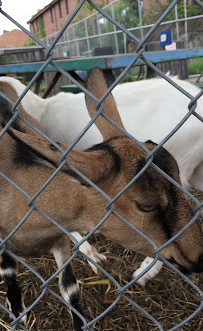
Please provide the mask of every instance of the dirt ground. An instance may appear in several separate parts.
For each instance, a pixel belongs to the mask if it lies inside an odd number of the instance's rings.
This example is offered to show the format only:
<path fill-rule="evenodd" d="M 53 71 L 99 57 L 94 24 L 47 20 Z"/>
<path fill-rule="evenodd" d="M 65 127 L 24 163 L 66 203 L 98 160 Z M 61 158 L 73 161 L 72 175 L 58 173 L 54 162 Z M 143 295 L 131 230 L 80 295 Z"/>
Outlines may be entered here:
<path fill-rule="evenodd" d="M 158 276 L 147 284 L 145 288 L 135 284 L 125 291 L 126 296 L 131 299 L 143 308 L 156 319 L 162 326 L 164 330 L 169 330 L 185 319 L 199 307 L 198 294 L 192 287 L 178 276 L 172 271 L 164 267 Z M 81 256 L 74 259 L 73 264 L 76 276 L 80 283 L 82 298 L 82 304 L 85 317 L 88 322 L 92 320 L 106 309 L 115 299 L 114 293 L 115 289 L 114 285 L 109 282 L 107 278 L 103 275 L 92 278 L 91 270 L 87 262 Z M 71 331 L 72 327 L 70 314 L 67 308 L 48 292 L 33 309 L 29 317 L 27 328 L 33 331 L 39 331 L 43 330 L 50 331 Z M 140 263 L 144 258 L 140 255 L 125 249 L 119 245 L 109 241 L 101 235 L 96 235 L 90 240 L 100 252 L 106 254 L 108 260 L 108 264 L 106 268 L 113 277 L 123 286 L 128 283 L 134 270 L 139 267 Z M 117 304 L 106 316 L 92 326 L 92 329 L 98 331 L 155 331 L 159 328 L 123 298 Z M 24 294 L 26 306 L 30 306 L 41 292 L 40 289 L 41 282 L 30 272 L 20 265 L 19 270 L 18 280 Z M 56 270 L 56 266 L 53 258 L 50 254 L 42 258 L 26 260 L 30 265 L 46 279 L 52 275 Z M 184 331 L 198 331 L 203 330 L 203 314 L 200 313 L 178 330 Z M 0 331 L 11 330 L 9 315 L 0 310 Z M 203 274 L 197 274 L 190 277 L 195 284 L 201 289 L 203 288 Z M 0 282 L 0 302 L 5 303 L 5 284 Z M 59 293 L 58 289 L 57 278 L 49 286 L 54 292 Z M 203 199 L 203 194 L 195 194 L 201 202 Z"/>

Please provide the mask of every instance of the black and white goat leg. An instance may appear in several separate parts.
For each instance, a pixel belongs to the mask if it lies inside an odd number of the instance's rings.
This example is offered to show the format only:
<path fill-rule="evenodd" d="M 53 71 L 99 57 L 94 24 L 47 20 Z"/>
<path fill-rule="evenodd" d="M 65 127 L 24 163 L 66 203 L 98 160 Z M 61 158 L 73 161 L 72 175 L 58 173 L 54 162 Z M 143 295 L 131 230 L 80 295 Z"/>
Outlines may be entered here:
<path fill-rule="evenodd" d="M 59 275 L 59 286 L 62 298 L 66 301 L 73 307 L 82 315 L 83 315 L 82 309 L 80 303 L 80 294 L 79 285 L 72 271 L 71 265 L 69 263 Z M 54 242 L 53 251 L 54 256 L 58 267 L 59 268 L 67 261 L 70 256 L 70 239 L 63 235 L 58 240 Z M 81 331 L 81 327 L 83 326 L 83 323 L 79 316 L 72 311 L 71 312 L 73 323 L 74 331 Z"/>
<path fill-rule="evenodd" d="M 79 246 L 79 250 L 83 253 L 89 257 L 97 264 L 102 265 L 106 263 L 107 261 L 105 255 L 98 253 L 98 252 L 95 247 L 89 244 L 87 240 L 84 243 Z M 161 270 L 163 264 L 161 261 L 157 261 L 144 275 L 137 280 L 138 284 L 144 287 L 149 280 L 154 278 Z M 152 263 L 154 259 L 150 257 L 146 257 L 139 268 L 133 273 L 132 278 L 136 277 L 143 271 Z M 71 232 L 71 233 L 75 238 L 79 243 L 83 238 L 78 232 L 77 232 Z M 97 275 L 98 273 L 98 268 L 94 264 L 89 261 L 88 262 L 92 269 Z"/>
<path fill-rule="evenodd" d="M 98 252 L 95 247 L 89 244 L 87 240 L 84 243 L 79 246 L 79 250 L 83 253 L 89 257 L 97 264 L 102 265 L 106 263 L 107 261 L 105 255 L 98 253 Z M 138 284 L 144 287 L 149 280 L 152 279 L 161 271 L 163 264 L 161 261 L 157 261 L 144 275 L 137 280 Z M 136 277 L 143 271 L 152 263 L 154 259 L 150 257 L 146 257 L 139 268 L 133 273 L 132 278 Z M 79 243 L 83 238 L 78 232 L 77 232 L 71 232 L 71 233 L 75 238 Z M 97 275 L 98 273 L 98 268 L 94 264 L 89 261 L 88 262 L 92 269 Z"/>
<path fill-rule="evenodd" d="M 106 264 L 107 259 L 106 256 L 100 253 L 98 253 L 97 249 L 92 245 L 89 244 L 87 240 L 84 243 L 79 246 L 79 251 L 83 253 L 89 257 L 97 264 L 101 265 L 101 266 Z M 84 238 L 77 232 L 71 232 L 71 233 L 78 242 L 79 242 Z M 94 264 L 87 260 L 90 266 L 95 273 L 98 274 L 98 269 L 95 264 Z"/>
<path fill-rule="evenodd" d="M 15 261 L 6 253 L 3 253 L 0 257 L 0 278 L 5 281 L 5 282 L 7 286 L 7 295 L 6 302 L 10 311 L 17 317 L 21 314 L 26 310 L 21 293 L 21 291 L 17 283 L 17 265 Z M 26 325 L 27 319 L 27 315 L 25 315 L 21 318 L 20 322 Z"/>
<path fill-rule="evenodd" d="M 163 264 L 163 262 L 159 261 L 157 261 L 145 274 L 136 281 L 138 284 L 144 287 L 148 281 L 148 280 L 152 279 L 161 271 Z M 154 258 L 148 257 L 146 257 L 139 268 L 134 272 L 132 278 L 135 278 L 142 272 L 153 262 Z"/>

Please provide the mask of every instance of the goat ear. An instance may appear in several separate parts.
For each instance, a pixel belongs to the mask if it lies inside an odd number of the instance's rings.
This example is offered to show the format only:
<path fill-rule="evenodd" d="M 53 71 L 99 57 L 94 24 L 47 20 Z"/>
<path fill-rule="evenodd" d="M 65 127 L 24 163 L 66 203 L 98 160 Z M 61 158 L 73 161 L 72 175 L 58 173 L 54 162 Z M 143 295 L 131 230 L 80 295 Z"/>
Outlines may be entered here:
<path fill-rule="evenodd" d="M 98 68 L 93 68 L 88 75 L 86 82 L 86 88 L 99 100 L 104 94 L 107 91 L 108 87 L 102 71 Z M 124 129 L 124 127 L 117 109 L 116 103 L 112 94 L 110 93 L 105 99 L 102 104 L 103 104 L 103 113 L 108 116 L 122 128 Z M 96 125 L 102 135 L 104 140 L 107 140 L 113 137 L 122 135 L 120 131 L 113 126 L 100 115 L 95 122 Z M 96 114 L 96 107 L 97 103 L 91 97 L 86 94 L 85 97 L 86 105 L 91 118 Z"/>
<path fill-rule="evenodd" d="M 78 170 L 92 181 L 96 183 L 108 176 L 114 165 L 114 161 L 112 157 L 105 150 L 83 151 L 73 148 L 68 154 L 67 158 L 67 162 Z M 14 129 L 10 127 L 7 132 L 19 145 L 20 143 L 20 148 L 23 148 L 31 152 L 34 158 L 33 163 L 39 162 L 39 164 L 44 164 L 51 167 L 51 168 L 60 166 L 61 162 L 62 152 L 52 144 L 45 139 L 37 135 L 32 135 L 21 132 Z M 83 183 L 85 182 L 68 167 L 64 166 L 60 171 L 67 173 L 72 176 L 76 178 Z M 62 143 L 56 143 L 65 151 L 69 146 Z"/>

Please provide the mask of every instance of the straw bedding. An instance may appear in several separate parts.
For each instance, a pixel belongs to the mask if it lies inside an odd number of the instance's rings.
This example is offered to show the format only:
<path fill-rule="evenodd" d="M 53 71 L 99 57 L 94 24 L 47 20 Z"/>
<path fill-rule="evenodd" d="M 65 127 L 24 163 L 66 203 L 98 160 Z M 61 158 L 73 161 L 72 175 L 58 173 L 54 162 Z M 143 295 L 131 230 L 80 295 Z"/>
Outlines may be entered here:
<path fill-rule="evenodd" d="M 182 321 L 198 308 L 199 304 L 197 292 L 172 271 L 164 267 L 158 276 L 152 280 L 143 288 L 138 285 L 133 285 L 124 293 L 143 308 L 150 314 L 159 321 L 164 330 L 168 330 Z M 79 255 L 73 262 L 75 274 L 80 283 L 82 298 L 82 304 L 85 317 L 87 321 L 91 321 L 108 307 L 115 299 L 114 293 L 115 288 L 104 275 L 94 277 L 87 262 Z M 48 292 L 40 301 L 31 312 L 28 321 L 28 329 L 34 331 L 55 331 L 72 330 L 71 318 L 68 310 L 63 304 L 50 294 Z M 115 279 L 123 286 L 128 283 L 134 270 L 139 267 L 143 257 L 140 255 L 124 249 L 119 245 L 109 241 L 101 235 L 97 235 L 89 241 L 103 253 L 107 255 L 108 261 L 106 268 Z M 99 331 L 117 331 L 121 330 L 136 331 L 134 330 L 143 331 L 147 330 L 152 331 L 158 330 L 158 327 L 124 299 L 121 299 L 114 309 L 98 322 L 94 324 L 92 328 Z M 30 306 L 41 292 L 40 289 L 41 282 L 30 272 L 20 265 L 19 270 L 18 280 L 25 296 L 26 307 Z M 38 272 L 46 279 L 52 275 L 56 270 L 56 265 L 52 255 L 48 255 L 38 259 L 32 258 L 26 261 Z M 203 318 L 201 312 L 190 321 L 183 326 L 180 330 L 187 331 L 199 331 L 203 329 Z M 0 330 L 12 330 L 9 317 L 2 309 L 0 312 Z M 203 288 L 203 274 L 189 276 L 192 280 L 199 288 Z M 2 281 L 0 285 L 0 302 L 4 304 L 5 298 L 5 285 Z M 58 280 L 56 279 L 48 286 L 58 294 Z M 203 200 L 203 194 L 197 192 L 195 195 L 200 201 Z"/>

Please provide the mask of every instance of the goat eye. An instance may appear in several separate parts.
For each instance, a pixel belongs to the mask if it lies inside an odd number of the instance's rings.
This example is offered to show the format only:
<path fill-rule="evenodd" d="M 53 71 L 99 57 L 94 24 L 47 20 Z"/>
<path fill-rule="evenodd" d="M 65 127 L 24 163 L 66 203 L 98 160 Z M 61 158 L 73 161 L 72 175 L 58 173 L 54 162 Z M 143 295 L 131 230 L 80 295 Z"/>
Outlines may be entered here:
<path fill-rule="evenodd" d="M 157 205 L 155 204 L 156 205 L 152 204 L 141 204 L 136 201 L 134 201 L 137 208 L 141 211 L 147 213 L 151 212 L 155 210 Z"/>

